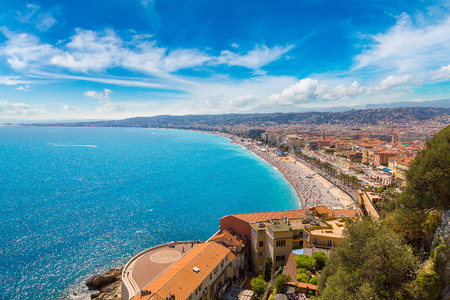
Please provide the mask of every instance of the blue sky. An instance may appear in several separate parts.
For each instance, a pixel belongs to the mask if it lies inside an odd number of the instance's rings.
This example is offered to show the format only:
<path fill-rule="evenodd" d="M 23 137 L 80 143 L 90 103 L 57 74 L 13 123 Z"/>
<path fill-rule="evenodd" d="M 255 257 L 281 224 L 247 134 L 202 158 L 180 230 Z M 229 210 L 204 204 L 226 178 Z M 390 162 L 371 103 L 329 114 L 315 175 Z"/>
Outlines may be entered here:
<path fill-rule="evenodd" d="M 446 1 L 369 1 L 313 1 L 292 0 L 272 1 L 135 0 L 87 1 L 42 1 L 36 2 L 0 0 L 0 122 L 37 120 L 115 119 L 135 116 L 264 112 L 292 112 L 345 106 L 359 107 L 369 103 L 386 103 L 400 101 L 424 101 L 450 98 L 450 4 Z"/>

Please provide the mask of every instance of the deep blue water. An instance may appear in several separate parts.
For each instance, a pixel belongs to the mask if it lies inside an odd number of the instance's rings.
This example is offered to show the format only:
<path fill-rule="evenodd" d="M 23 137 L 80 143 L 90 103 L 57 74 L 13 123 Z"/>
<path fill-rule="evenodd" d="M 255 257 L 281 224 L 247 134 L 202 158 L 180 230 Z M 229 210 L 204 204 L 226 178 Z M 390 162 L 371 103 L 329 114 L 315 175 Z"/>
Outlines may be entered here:
<path fill-rule="evenodd" d="M 249 152 L 225 138 L 204 133 L 156 129 L 100 128 L 0 127 L 0 299 L 55 299 L 69 297 L 73 291 L 80 292 L 84 283 L 89 276 L 120 266 L 137 253 L 154 245 L 174 240 L 208 239 L 218 228 L 220 217 L 233 213 L 291 209 L 299 206 L 293 190 L 276 170 Z"/>

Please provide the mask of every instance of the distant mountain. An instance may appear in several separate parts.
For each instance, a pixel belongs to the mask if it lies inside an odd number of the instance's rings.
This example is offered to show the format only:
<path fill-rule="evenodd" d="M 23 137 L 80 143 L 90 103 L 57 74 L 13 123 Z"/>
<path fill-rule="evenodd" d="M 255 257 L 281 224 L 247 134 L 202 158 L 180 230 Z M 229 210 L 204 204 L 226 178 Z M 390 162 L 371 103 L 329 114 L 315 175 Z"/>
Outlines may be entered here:
<path fill-rule="evenodd" d="M 179 116 L 163 115 L 151 117 L 139 117 L 120 120 L 89 122 L 82 122 L 70 123 L 70 122 L 47 124 L 32 124 L 42 126 L 85 126 L 108 127 L 140 127 L 192 129 L 200 129 L 211 130 L 226 126 L 242 125 L 249 126 L 259 126 L 289 124 L 329 124 L 356 125 L 360 126 L 393 123 L 405 123 L 417 121 L 424 121 L 442 117 L 446 118 L 445 123 L 450 117 L 450 108 L 418 107 L 402 107 L 400 108 L 393 108 L 348 110 L 340 112 L 311 112 L 289 113 L 265 113 L 243 114 L 199 115 L 191 115 Z"/>
<path fill-rule="evenodd" d="M 399 102 L 380 104 L 368 104 L 366 105 L 366 109 L 387 108 L 413 107 L 433 107 L 446 108 L 450 108 L 450 99 L 441 99 L 443 100 L 422 101 L 424 102 L 411 101 Z"/>

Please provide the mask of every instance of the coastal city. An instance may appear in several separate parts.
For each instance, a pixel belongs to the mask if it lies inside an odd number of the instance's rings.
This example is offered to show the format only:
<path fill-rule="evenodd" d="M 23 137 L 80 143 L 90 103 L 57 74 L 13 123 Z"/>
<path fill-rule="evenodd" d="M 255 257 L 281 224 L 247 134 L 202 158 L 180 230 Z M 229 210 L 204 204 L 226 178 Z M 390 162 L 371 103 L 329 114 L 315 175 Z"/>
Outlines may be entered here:
<path fill-rule="evenodd" d="M 391 199 L 390 194 L 402 191 L 406 185 L 408 169 L 417 154 L 425 149 L 427 141 L 445 127 L 450 121 L 448 115 L 425 123 L 412 122 L 400 124 L 393 122 L 364 127 L 336 125 L 302 126 L 287 126 L 245 127 L 241 126 L 222 128 L 218 131 L 205 131 L 223 136 L 258 156 L 278 170 L 290 184 L 298 196 L 300 209 L 285 211 L 260 212 L 222 216 L 219 230 L 206 241 L 174 241 L 147 249 L 133 257 L 122 269 L 112 270 L 105 274 L 92 277 L 86 285 L 99 291 L 92 294 L 93 299 L 188 299 L 237 299 L 248 300 L 256 298 L 267 299 L 306 299 L 319 296 L 318 280 L 322 271 L 320 261 L 322 256 L 326 259 L 332 249 L 340 244 L 347 236 L 347 227 L 367 217 L 375 221 L 381 218 L 381 212 Z M 299 261 L 308 258 L 314 260 L 315 267 L 304 268 Z M 257 274 L 264 274 L 266 281 L 260 279 Z M 258 287 L 258 279 L 265 288 Z M 116 278 L 105 282 L 105 278 Z"/>
<path fill-rule="evenodd" d="M 364 1 L 321 0 L 317 1 L 98 0 L 74 1 L 43 0 L 26 1 L 0 0 L 0 300 L 450 300 L 450 0 Z"/>

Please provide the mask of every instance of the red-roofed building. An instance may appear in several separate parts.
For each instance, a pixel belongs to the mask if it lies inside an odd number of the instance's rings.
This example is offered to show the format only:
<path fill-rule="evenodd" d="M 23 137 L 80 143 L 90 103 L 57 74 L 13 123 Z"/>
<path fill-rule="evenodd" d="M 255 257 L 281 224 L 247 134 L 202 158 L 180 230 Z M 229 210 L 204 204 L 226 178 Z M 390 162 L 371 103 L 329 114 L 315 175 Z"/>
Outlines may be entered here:
<path fill-rule="evenodd" d="M 358 218 L 358 210 L 340 209 L 336 210 L 325 207 L 316 207 L 311 209 L 306 209 L 242 214 L 238 214 L 226 216 L 220 219 L 220 230 L 232 230 L 246 236 L 250 247 L 249 255 L 251 264 L 250 265 L 251 269 L 256 272 L 261 272 L 264 266 L 264 262 L 267 257 L 272 258 L 274 270 L 286 264 L 288 257 L 292 250 L 302 248 L 306 246 L 328 248 L 337 245 L 344 236 L 343 225 L 343 221 L 334 220 L 324 221 L 320 218 Z M 311 232 L 307 228 L 317 228 Z M 327 228 L 323 231 L 321 228 Z"/>
<path fill-rule="evenodd" d="M 227 248 L 231 251 L 230 258 L 233 271 L 233 276 L 239 279 L 239 270 L 242 273 L 247 270 L 249 257 L 248 254 L 248 240 L 244 235 L 240 235 L 231 230 L 225 229 L 220 231 L 209 239 L 209 241 L 215 242 Z"/>

